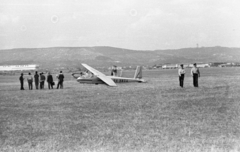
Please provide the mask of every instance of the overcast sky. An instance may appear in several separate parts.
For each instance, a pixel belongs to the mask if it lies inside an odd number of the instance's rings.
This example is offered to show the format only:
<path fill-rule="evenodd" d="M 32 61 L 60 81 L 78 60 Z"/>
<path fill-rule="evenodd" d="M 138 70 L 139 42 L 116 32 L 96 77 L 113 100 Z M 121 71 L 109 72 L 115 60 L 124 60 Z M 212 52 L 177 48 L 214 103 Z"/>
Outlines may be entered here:
<path fill-rule="evenodd" d="M 72 47 L 77 46 L 108 46 L 139 50 L 172 49 L 189 47 L 204 46 L 217 46 L 240 47 L 240 0 L 1 0 L 0 7 L 0 49 L 23 48 L 66 46 Z"/>

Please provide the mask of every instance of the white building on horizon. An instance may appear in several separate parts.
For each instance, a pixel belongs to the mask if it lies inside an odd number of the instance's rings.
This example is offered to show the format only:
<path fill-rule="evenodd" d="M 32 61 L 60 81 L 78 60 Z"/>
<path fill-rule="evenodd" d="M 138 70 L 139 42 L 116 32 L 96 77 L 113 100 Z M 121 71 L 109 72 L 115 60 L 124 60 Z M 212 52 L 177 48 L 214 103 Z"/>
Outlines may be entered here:
<path fill-rule="evenodd" d="M 4 65 L 0 66 L 0 71 L 26 71 L 37 70 L 39 67 L 39 65 L 33 64 L 29 65 Z"/>

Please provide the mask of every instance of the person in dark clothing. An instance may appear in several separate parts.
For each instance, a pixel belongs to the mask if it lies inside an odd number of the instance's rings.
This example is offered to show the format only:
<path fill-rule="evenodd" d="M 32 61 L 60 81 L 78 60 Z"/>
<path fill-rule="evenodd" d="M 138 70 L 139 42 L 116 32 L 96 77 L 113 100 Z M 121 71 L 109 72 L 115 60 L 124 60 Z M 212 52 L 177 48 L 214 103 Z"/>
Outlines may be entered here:
<path fill-rule="evenodd" d="M 32 86 L 33 78 L 30 72 L 27 78 L 29 89 L 30 90 L 32 90 Z"/>
<path fill-rule="evenodd" d="M 45 77 L 42 72 L 41 74 L 40 72 L 40 89 L 44 89 L 44 85 Z"/>
<path fill-rule="evenodd" d="M 49 89 L 53 89 L 53 78 L 50 72 L 49 72 L 47 77 L 48 87 Z"/>
<path fill-rule="evenodd" d="M 19 76 L 20 84 L 20 90 L 24 90 L 24 79 L 23 74 L 22 72 L 20 78 Z"/>
<path fill-rule="evenodd" d="M 62 72 L 61 70 L 60 73 L 57 78 L 58 78 L 57 90 L 59 87 L 59 85 L 62 90 L 63 88 L 63 86 L 64 76 Z"/>
<path fill-rule="evenodd" d="M 42 79 L 42 73 L 40 73 L 39 76 L 40 88 L 41 90 L 42 88 L 42 82 L 41 77 Z"/>
<path fill-rule="evenodd" d="M 42 73 L 42 89 L 44 89 L 44 86 L 46 78 L 43 72 Z"/>
<path fill-rule="evenodd" d="M 36 71 L 34 76 L 35 84 L 36 89 L 38 89 L 39 83 L 39 76 L 37 71 Z"/>
<path fill-rule="evenodd" d="M 118 66 L 114 65 L 111 70 L 111 76 L 117 76 L 117 67 Z"/>
<path fill-rule="evenodd" d="M 179 83 L 180 87 L 183 87 L 184 81 L 185 70 L 184 69 L 183 64 L 181 64 L 179 70 L 178 71 L 179 79 Z"/>
<path fill-rule="evenodd" d="M 197 64 L 195 63 L 194 62 L 193 67 L 191 70 L 191 74 L 193 78 L 193 83 L 194 87 L 198 87 L 198 79 L 200 76 L 200 72 L 198 67 L 197 69 Z"/>

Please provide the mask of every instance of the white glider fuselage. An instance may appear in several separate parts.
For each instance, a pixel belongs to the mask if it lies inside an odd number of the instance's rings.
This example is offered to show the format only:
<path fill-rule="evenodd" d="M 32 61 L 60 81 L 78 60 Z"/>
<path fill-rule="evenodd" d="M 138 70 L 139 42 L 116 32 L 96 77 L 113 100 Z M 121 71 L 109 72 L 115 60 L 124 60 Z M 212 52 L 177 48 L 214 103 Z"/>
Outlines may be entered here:
<path fill-rule="evenodd" d="M 133 82 L 137 82 L 142 83 L 140 82 L 145 82 L 145 80 L 141 79 L 127 78 L 123 77 L 109 76 L 105 76 L 109 78 L 110 78 L 116 83 L 124 83 Z M 77 80 L 79 83 L 94 84 L 105 84 L 105 82 L 104 82 L 99 78 L 95 76 L 94 76 L 90 78 L 78 77 Z"/>

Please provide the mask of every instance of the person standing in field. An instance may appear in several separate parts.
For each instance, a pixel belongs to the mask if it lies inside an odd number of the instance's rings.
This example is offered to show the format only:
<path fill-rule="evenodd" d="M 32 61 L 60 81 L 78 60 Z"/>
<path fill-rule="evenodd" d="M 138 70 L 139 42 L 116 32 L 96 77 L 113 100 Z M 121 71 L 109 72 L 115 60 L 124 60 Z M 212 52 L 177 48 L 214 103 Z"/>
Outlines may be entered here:
<path fill-rule="evenodd" d="M 64 76 L 62 72 L 61 70 L 58 76 L 58 80 L 57 89 L 59 88 L 59 85 L 62 90 L 63 88 L 63 86 Z"/>
<path fill-rule="evenodd" d="M 49 71 L 47 77 L 48 87 L 49 89 L 53 89 L 53 85 L 54 81 L 53 83 L 53 78 L 50 72 Z"/>
<path fill-rule="evenodd" d="M 42 84 L 42 89 L 44 89 L 44 86 L 46 78 L 43 72 L 42 73 L 42 81 L 43 79 Z"/>
<path fill-rule="evenodd" d="M 178 71 L 179 79 L 179 83 L 180 87 L 183 87 L 184 82 L 184 78 L 185 72 L 183 64 L 181 64 L 179 70 Z"/>
<path fill-rule="evenodd" d="M 34 77 L 35 85 L 36 89 L 38 89 L 39 83 L 39 76 L 37 71 L 36 70 Z"/>
<path fill-rule="evenodd" d="M 40 72 L 39 77 L 39 79 L 40 89 L 42 89 L 42 79 L 41 81 L 42 75 L 41 77 L 42 74 Z"/>
<path fill-rule="evenodd" d="M 44 79 L 45 81 L 43 74 L 44 73 L 40 73 L 40 89 L 43 89 Z"/>
<path fill-rule="evenodd" d="M 111 72 L 111 76 L 117 76 L 117 66 L 115 65 L 113 66 L 112 67 Z"/>
<path fill-rule="evenodd" d="M 29 74 L 27 78 L 29 89 L 29 90 L 33 90 L 32 89 L 33 78 L 30 72 L 29 73 Z"/>
<path fill-rule="evenodd" d="M 24 79 L 23 74 L 22 72 L 20 78 L 19 76 L 20 84 L 20 90 L 24 90 Z"/>
<path fill-rule="evenodd" d="M 193 78 L 193 85 L 194 87 L 198 87 L 198 79 L 200 76 L 200 72 L 198 67 L 197 69 L 197 64 L 195 63 L 194 62 L 193 67 L 191 70 L 191 74 Z"/>

